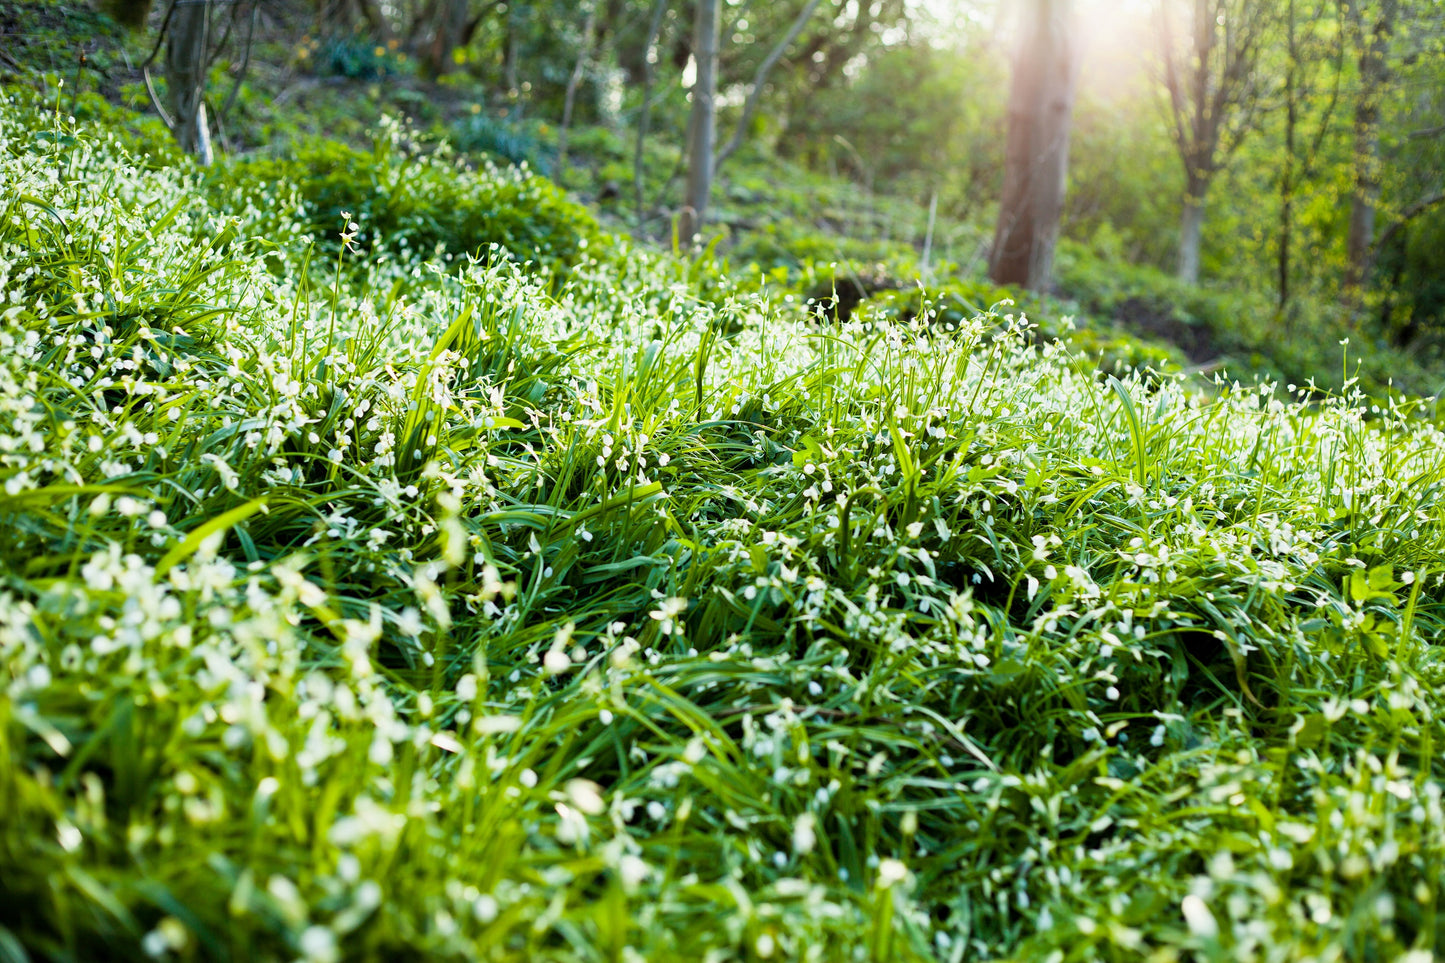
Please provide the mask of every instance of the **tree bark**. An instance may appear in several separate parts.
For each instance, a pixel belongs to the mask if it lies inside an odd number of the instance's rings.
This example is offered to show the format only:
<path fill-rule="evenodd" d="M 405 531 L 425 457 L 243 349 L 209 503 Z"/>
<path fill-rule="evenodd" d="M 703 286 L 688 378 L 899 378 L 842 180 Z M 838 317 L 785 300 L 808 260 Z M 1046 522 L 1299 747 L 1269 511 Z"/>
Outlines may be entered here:
<path fill-rule="evenodd" d="M 1359 59 L 1360 93 L 1356 104 L 1354 120 L 1354 172 L 1347 243 L 1347 265 L 1345 283 L 1346 304 L 1358 305 L 1368 277 L 1373 252 L 1376 213 L 1381 191 L 1379 144 L 1380 107 L 1385 88 L 1390 78 L 1387 55 L 1399 0 L 1381 0 L 1379 14 L 1366 37 L 1357 7 L 1353 12 L 1361 43 Z"/>
<path fill-rule="evenodd" d="M 1005 178 L 990 264 L 990 277 L 997 283 L 1019 284 L 1031 290 L 1045 290 L 1049 284 L 1065 192 L 1069 142 L 1077 63 L 1070 0 L 1030 0 L 1028 20 L 1014 66 L 1008 113 Z"/>
<path fill-rule="evenodd" d="M 1191 284 L 1198 281 L 1199 235 L 1206 195 L 1214 176 L 1252 128 L 1260 98 L 1261 76 L 1258 66 L 1261 49 L 1279 16 L 1274 4 L 1261 0 L 1192 0 L 1190 35 L 1182 51 L 1175 44 L 1167 0 L 1160 0 L 1160 15 L 1164 77 L 1169 99 L 1172 138 L 1184 169 L 1186 188 L 1182 209 L 1178 277 Z"/>
<path fill-rule="evenodd" d="M 388 43 L 394 39 L 394 33 L 377 0 L 357 0 L 357 5 L 363 17 L 366 21 L 373 37 L 383 43 Z"/>
<path fill-rule="evenodd" d="M 720 0 L 698 0 L 695 24 L 694 53 L 696 68 L 696 78 L 693 86 L 689 143 L 689 166 L 685 204 L 678 221 L 678 239 L 683 243 L 690 243 L 697 235 L 703 225 L 712 185 L 716 131 L 716 94 Z"/>
<path fill-rule="evenodd" d="M 560 185 L 564 184 L 567 170 L 567 141 L 575 103 L 576 93 L 584 75 L 587 63 L 590 58 L 599 4 L 594 1 L 588 10 L 584 24 L 580 50 L 565 91 L 563 113 L 558 132 L 558 153 L 556 167 L 556 182 Z"/>
<path fill-rule="evenodd" d="M 504 82 L 507 89 L 507 96 L 515 102 L 520 95 L 518 66 L 519 60 L 520 28 L 517 10 L 518 4 L 517 0 L 513 0 L 507 4 L 505 27 L 505 42 Z"/>
<path fill-rule="evenodd" d="M 658 37 L 668 0 L 656 0 L 649 23 L 649 30 L 642 57 L 642 73 L 643 79 L 641 104 L 639 108 L 633 160 L 633 182 L 635 202 L 636 232 L 641 235 L 644 225 L 645 188 L 644 183 L 644 147 L 650 122 L 654 76 L 651 57 Z"/>
<path fill-rule="evenodd" d="M 107 0 L 102 5 L 103 9 L 120 24 L 132 30 L 138 30 L 144 26 L 151 9 L 151 0 Z"/>
<path fill-rule="evenodd" d="M 201 0 L 197 2 L 176 3 L 170 24 L 166 52 L 168 94 L 175 135 L 182 149 L 191 154 L 204 166 L 209 166 L 213 158 L 209 127 L 203 98 L 208 58 L 209 4 Z"/>
<path fill-rule="evenodd" d="M 1204 215 L 1204 204 L 1202 196 L 1196 197 L 1191 193 L 1185 200 L 1182 208 L 1178 268 L 1178 277 L 1189 284 L 1197 283 L 1200 271 L 1200 256 Z"/>
<path fill-rule="evenodd" d="M 455 51 L 464 45 L 470 21 L 470 0 L 438 0 L 427 8 L 431 11 L 430 35 L 422 52 L 422 60 L 431 77 L 440 77 L 450 73 L 456 66 Z"/>
<path fill-rule="evenodd" d="M 1287 0 L 1287 60 L 1285 78 L 1285 153 L 1280 186 L 1281 202 L 1277 273 L 1277 299 L 1280 310 L 1287 309 L 1291 294 L 1291 253 L 1293 226 L 1294 175 L 1298 113 L 1296 78 L 1298 59 L 1295 0 Z"/>

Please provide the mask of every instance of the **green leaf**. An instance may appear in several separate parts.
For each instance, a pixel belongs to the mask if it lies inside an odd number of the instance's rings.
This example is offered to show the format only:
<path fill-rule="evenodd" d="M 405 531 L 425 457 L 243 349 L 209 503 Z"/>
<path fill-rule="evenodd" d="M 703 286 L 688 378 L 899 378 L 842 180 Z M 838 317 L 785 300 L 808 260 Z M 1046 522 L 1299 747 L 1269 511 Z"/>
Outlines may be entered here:
<path fill-rule="evenodd" d="M 156 567 L 156 577 L 160 578 L 176 564 L 192 555 L 207 537 L 230 528 L 259 511 L 265 510 L 267 499 L 263 497 L 253 500 L 222 514 L 194 530 L 182 541 L 163 556 Z"/>

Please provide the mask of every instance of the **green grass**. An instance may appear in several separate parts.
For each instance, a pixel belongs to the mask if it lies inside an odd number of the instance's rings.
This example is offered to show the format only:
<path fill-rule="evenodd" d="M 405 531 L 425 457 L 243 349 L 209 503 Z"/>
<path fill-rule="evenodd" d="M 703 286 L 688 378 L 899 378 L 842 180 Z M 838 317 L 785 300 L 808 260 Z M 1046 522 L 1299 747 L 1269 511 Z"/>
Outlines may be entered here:
<path fill-rule="evenodd" d="M 143 163 L 12 98 L 0 114 L 0 801 L 0 958 L 17 959 L 977 960 L 1427 960 L 1443 952 L 1445 483 L 1441 432 L 1405 403 L 1371 411 L 1356 391 L 1327 398 L 1222 382 L 1207 396 L 1176 376 L 1112 378 L 1013 315 L 820 324 L 799 304 L 733 287 L 706 258 L 678 263 L 570 223 L 591 243 L 562 266 L 526 248 L 471 260 L 346 221 L 318 225 L 301 162 L 275 164 L 270 206 L 246 184 Z M 484 169 L 465 176 L 521 188 L 507 218 L 531 213 L 525 179 Z M 359 229 L 367 247 L 329 240 Z"/>

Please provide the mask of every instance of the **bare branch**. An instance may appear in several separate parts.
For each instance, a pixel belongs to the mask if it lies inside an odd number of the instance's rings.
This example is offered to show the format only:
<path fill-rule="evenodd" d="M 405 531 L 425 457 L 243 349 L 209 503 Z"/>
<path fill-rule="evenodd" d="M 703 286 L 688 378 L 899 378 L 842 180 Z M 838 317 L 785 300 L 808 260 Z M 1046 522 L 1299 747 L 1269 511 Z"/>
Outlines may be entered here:
<path fill-rule="evenodd" d="M 1445 202 L 1445 190 L 1437 192 L 1419 199 L 1413 204 L 1407 208 L 1382 231 L 1374 245 L 1374 251 L 1383 250 L 1396 233 L 1410 221 L 1424 213 L 1431 208 Z"/>
<path fill-rule="evenodd" d="M 714 173 L 740 146 L 757 108 L 768 75 L 786 50 L 796 40 L 821 0 L 808 0 L 788 32 L 770 51 L 758 67 L 733 136 L 717 155 L 714 162 Z"/>

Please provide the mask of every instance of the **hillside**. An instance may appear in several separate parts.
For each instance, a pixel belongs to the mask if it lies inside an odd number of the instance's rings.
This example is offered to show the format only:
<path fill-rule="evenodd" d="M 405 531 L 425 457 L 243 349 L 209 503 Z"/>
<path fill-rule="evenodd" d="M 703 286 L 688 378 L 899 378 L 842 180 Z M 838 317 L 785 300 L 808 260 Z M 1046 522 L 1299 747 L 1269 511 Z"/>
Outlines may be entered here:
<path fill-rule="evenodd" d="M 1431 960 L 1441 953 L 1445 774 L 1445 468 L 1432 400 L 1371 398 L 1342 375 L 1342 390 L 1200 379 L 1121 339 L 1101 366 L 1057 315 L 1027 315 L 963 276 L 926 296 L 884 291 L 845 321 L 806 303 L 812 262 L 769 277 L 706 252 L 678 255 L 618 236 L 545 177 L 431 149 L 398 124 L 379 125 L 369 148 L 312 137 L 197 170 L 116 100 L 15 74 L 0 107 L 0 949 L 4 959 L 465 960 Z"/>

